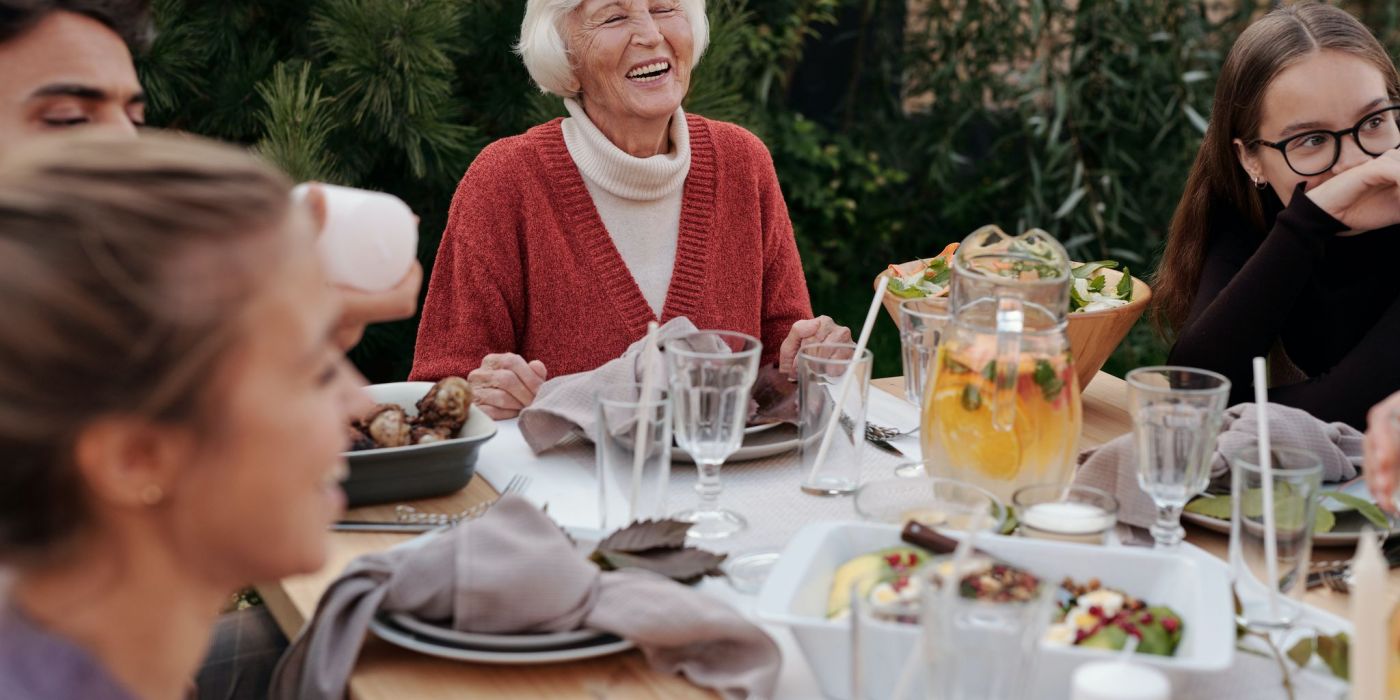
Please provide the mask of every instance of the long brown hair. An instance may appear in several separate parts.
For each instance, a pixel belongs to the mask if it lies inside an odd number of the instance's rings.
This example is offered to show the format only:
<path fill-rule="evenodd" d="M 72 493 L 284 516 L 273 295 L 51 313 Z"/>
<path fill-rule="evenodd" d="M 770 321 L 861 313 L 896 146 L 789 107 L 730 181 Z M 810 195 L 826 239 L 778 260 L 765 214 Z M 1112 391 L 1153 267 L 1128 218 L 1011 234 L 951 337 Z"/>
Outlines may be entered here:
<path fill-rule="evenodd" d="M 1249 26 L 1234 43 L 1218 77 L 1209 125 L 1172 220 L 1165 250 L 1154 278 L 1154 319 L 1160 332 L 1179 331 L 1187 319 L 1195 297 L 1211 234 L 1211 222 L 1222 218 L 1233 219 L 1263 236 L 1266 224 L 1260 190 L 1255 189 L 1239 162 L 1232 141 L 1238 137 L 1247 143 L 1257 137 L 1264 96 L 1273 79 L 1288 66 L 1318 50 L 1335 50 L 1352 54 L 1375 65 L 1385 77 L 1391 98 L 1400 96 L 1400 76 L 1386 50 L 1360 22 L 1344 10 L 1326 4 L 1306 3 L 1276 8 Z"/>
<path fill-rule="evenodd" d="M 0 169 L 0 340 L 0 561 L 38 556 L 86 525 L 88 507 L 72 453 L 81 431 L 103 417 L 135 418 L 172 426 L 211 419 L 213 376 L 248 331 L 243 319 L 276 252 L 286 250 L 290 181 L 239 149 L 189 137 L 153 135 L 125 141 L 82 138 L 53 139 L 43 147 L 12 153 Z"/>

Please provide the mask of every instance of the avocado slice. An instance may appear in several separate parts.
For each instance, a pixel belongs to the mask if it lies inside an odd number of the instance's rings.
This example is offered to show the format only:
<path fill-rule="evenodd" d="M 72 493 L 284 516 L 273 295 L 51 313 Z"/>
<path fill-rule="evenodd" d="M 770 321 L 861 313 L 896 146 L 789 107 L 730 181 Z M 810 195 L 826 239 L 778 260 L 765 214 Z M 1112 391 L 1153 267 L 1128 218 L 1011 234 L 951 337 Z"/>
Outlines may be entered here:
<path fill-rule="evenodd" d="M 1092 635 L 1083 640 L 1078 646 L 1092 648 L 1096 648 L 1112 650 L 1122 650 L 1126 643 L 1127 633 L 1115 625 L 1104 625 Z"/>
<path fill-rule="evenodd" d="M 859 585 L 859 595 L 866 596 L 879 582 L 895 578 L 901 572 L 911 572 L 926 561 L 927 556 L 921 549 L 903 546 L 889 548 L 858 556 L 842 564 L 834 573 L 828 601 L 827 618 L 835 618 L 850 609 L 850 593 L 853 586 Z M 898 555 L 900 562 L 908 562 L 911 554 L 915 564 L 895 567 L 889 563 L 889 555 Z"/>

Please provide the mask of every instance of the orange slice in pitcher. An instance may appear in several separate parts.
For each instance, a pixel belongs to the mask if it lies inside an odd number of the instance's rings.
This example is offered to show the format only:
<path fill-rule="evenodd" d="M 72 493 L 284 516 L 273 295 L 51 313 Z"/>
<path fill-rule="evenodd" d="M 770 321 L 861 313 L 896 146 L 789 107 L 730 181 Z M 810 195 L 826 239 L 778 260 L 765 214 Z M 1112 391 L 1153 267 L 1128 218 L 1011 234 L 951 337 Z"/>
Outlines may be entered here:
<path fill-rule="evenodd" d="M 1000 431 L 993 426 L 989 384 L 970 377 L 971 381 L 953 383 L 937 389 L 934 396 L 934 409 L 944 447 L 954 467 L 961 469 L 973 469 L 988 478 L 1003 481 L 1014 479 L 1020 471 L 1022 452 L 1017 430 Z"/>

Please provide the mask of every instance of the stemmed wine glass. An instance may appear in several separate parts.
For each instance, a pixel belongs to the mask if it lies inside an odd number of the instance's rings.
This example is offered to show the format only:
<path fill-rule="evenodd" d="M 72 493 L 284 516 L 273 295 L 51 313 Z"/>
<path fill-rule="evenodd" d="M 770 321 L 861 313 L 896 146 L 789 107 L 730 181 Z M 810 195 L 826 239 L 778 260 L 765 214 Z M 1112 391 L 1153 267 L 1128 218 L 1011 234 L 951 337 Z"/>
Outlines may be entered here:
<path fill-rule="evenodd" d="M 1150 529 L 1157 549 L 1175 549 L 1184 538 L 1179 516 L 1187 502 L 1205 489 L 1209 481 L 1210 457 L 1214 449 L 1231 388 L 1231 382 L 1222 375 L 1204 370 L 1182 367 L 1144 367 L 1129 372 L 1126 377 L 1129 401 L 1134 423 L 1134 447 L 1139 486 L 1153 499 L 1158 511 L 1157 520 Z"/>
<path fill-rule="evenodd" d="M 751 336 L 730 331 L 699 331 L 668 341 L 664 345 L 674 409 L 676 443 L 693 457 L 699 474 L 695 489 L 700 498 L 696 507 L 678 513 L 673 517 L 693 524 L 688 533 L 693 538 L 724 538 L 742 531 L 748 526 L 742 515 L 719 508 L 718 499 L 722 489 L 719 478 L 720 467 L 741 445 L 749 409 L 750 391 L 756 378 L 762 343 Z"/>

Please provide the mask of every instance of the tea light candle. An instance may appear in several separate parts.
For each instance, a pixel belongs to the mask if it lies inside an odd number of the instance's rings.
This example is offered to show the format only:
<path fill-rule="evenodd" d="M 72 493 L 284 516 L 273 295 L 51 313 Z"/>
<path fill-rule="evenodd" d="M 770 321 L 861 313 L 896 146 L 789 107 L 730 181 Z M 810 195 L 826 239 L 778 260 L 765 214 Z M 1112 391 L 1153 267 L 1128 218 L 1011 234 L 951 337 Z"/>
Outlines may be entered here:
<path fill-rule="evenodd" d="M 1170 700 L 1171 693 L 1169 681 L 1161 672 L 1149 667 L 1124 661 L 1101 661 L 1084 664 L 1073 673 L 1071 687 L 1071 700 Z"/>
<path fill-rule="evenodd" d="M 1031 506 L 1018 515 L 1024 525 L 1044 532 L 1068 535 L 1088 535 L 1101 533 L 1113 527 L 1116 522 L 1116 517 L 1097 506 L 1086 503 L 1066 501 L 1039 503 Z"/>
<path fill-rule="evenodd" d="M 326 209 L 325 223 L 317 241 L 318 251 L 329 278 L 334 283 L 370 292 L 384 291 L 393 288 L 408 272 L 416 258 L 417 238 L 417 222 L 411 209 L 400 199 L 390 194 L 324 184 L 300 184 L 293 191 L 294 201 L 303 201 L 314 186 L 324 193 Z"/>

